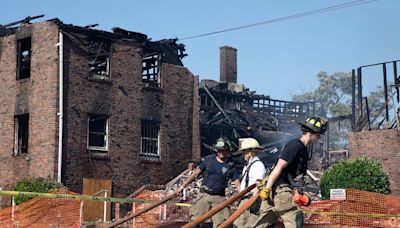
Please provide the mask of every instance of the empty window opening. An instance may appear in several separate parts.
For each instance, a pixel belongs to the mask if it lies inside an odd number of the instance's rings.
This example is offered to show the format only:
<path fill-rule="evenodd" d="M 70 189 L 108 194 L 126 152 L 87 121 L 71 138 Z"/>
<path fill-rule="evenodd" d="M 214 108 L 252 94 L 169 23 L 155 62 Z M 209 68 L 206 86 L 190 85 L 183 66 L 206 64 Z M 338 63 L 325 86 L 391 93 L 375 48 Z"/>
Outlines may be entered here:
<path fill-rule="evenodd" d="M 27 38 L 21 39 L 17 41 L 17 80 L 20 79 L 28 78 L 30 77 L 31 63 L 31 36 Z"/>
<path fill-rule="evenodd" d="M 15 136 L 14 155 L 16 155 L 24 154 L 28 153 L 28 148 L 29 128 L 29 114 L 23 114 L 25 115 L 21 115 L 15 116 Z"/>
<path fill-rule="evenodd" d="M 142 120 L 141 125 L 141 149 L 140 153 L 141 157 L 152 159 L 153 158 L 159 159 L 160 155 L 160 146 L 159 142 L 160 138 L 159 129 L 160 131 L 159 123 L 155 121 L 146 120 Z"/>
<path fill-rule="evenodd" d="M 201 94 L 200 97 L 200 102 L 201 106 L 206 106 L 207 104 L 207 95 L 203 94 Z"/>
<path fill-rule="evenodd" d="M 108 117 L 103 115 L 91 115 L 88 119 L 88 150 L 101 151 L 107 151 L 108 149 Z"/>
<path fill-rule="evenodd" d="M 109 79 L 110 71 L 110 48 L 111 46 L 109 41 L 108 41 L 91 40 L 88 49 L 89 54 L 88 59 L 90 74 L 90 76 L 97 77 L 103 79 Z"/>
<path fill-rule="evenodd" d="M 160 82 L 159 77 L 159 70 L 160 56 L 157 54 L 153 54 L 147 56 L 143 58 L 142 65 L 142 70 L 143 68 L 142 74 L 142 78 L 143 82 L 147 83 L 148 85 L 159 86 Z"/>

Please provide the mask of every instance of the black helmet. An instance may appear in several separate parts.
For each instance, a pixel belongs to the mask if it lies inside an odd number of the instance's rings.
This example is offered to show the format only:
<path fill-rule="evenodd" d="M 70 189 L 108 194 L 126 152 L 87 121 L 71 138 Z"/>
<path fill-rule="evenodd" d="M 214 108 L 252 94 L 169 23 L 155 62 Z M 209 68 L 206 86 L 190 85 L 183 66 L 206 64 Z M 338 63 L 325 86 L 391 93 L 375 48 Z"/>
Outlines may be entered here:
<path fill-rule="evenodd" d="M 309 117 L 311 118 L 307 118 L 304 122 L 300 123 L 297 123 L 301 125 L 302 131 L 310 131 L 316 133 L 324 134 L 325 133 L 327 128 L 328 122 L 325 118 L 319 117 Z"/>
<path fill-rule="evenodd" d="M 231 151 L 232 149 L 232 147 L 230 141 L 225 137 L 221 137 L 216 140 L 216 144 L 214 146 L 215 149 L 218 150 L 227 150 Z"/>

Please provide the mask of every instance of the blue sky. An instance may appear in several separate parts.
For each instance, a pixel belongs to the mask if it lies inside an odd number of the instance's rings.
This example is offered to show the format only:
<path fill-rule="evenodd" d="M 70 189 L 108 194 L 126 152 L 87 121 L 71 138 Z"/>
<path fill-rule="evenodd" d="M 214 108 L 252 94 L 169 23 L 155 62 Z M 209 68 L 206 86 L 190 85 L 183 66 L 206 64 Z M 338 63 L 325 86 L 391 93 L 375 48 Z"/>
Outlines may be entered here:
<path fill-rule="evenodd" d="M 400 40 L 399 36 L 400 20 L 400 0 L 378 0 L 370 3 L 323 13 L 212 35 L 180 41 L 186 45 L 187 56 L 183 60 L 186 67 L 201 79 L 219 80 L 219 47 L 227 45 L 238 49 L 238 83 L 242 83 L 261 94 L 269 95 L 275 99 L 290 100 L 292 95 L 310 91 L 319 86 L 314 76 L 321 71 L 326 71 L 330 74 L 337 72 L 348 72 L 361 65 L 400 59 Z M 144 33 L 154 40 L 169 38 L 182 38 L 236 27 L 288 16 L 344 3 L 352 2 L 352 0 L 326 0 L 322 1 L 278 0 L 274 1 L 258 0 L 199 0 L 195 1 L 185 0 L 121 1 L 84 0 L 54 1 L 48 0 L 32 1 L 14 0 L 12 1 L 2 1 L 2 12 L 0 16 L 0 24 L 5 24 L 31 16 L 45 14 L 45 17 L 36 21 L 58 18 L 65 23 L 82 26 L 98 23 L 98 29 L 110 31 L 112 27 L 119 27 L 132 31 Z"/>

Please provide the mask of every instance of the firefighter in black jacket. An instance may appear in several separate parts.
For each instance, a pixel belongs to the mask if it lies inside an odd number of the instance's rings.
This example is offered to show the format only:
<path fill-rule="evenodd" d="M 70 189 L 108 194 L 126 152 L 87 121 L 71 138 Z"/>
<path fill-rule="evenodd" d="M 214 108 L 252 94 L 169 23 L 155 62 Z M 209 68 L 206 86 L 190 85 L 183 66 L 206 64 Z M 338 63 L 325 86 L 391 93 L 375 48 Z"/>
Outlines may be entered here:
<path fill-rule="evenodd" d="M 327 126 L 327 120 L 320 117 L 310 117 L 300 124 L 303 134 L 300 138 L 289 141 L 285 146 L 280 157 L 264 185 L 264 182 L 260 187 L 261 189 L 259 195 L 263 201 L 261 207 L 260 215 L 254 227 L 267 227 L 275 222 L 280 217 L 281 217 L 286 228 L 297 227 L 303 227 L 303 213 L 298 204 L 294 201 L 293 196 L 294 194 L 290 179 L 295 177 L 301 174 L 305 175 L 309 158 L 307 147 L 317 143 L 320 138 L 320 135 L 325 133 Z"/>

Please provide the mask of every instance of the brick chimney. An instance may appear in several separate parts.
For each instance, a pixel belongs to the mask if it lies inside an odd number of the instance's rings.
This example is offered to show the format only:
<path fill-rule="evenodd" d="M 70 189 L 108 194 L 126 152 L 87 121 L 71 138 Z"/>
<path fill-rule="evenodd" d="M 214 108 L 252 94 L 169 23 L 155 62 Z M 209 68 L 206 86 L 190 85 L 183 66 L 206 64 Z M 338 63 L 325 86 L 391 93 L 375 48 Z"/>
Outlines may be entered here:
<path fill-rule="evenodd" d="M 227 82 L 237 83 L 237 49 L 227 46 L 223 46 L 221 47 L 220 48 L 220 81 Z"/>

